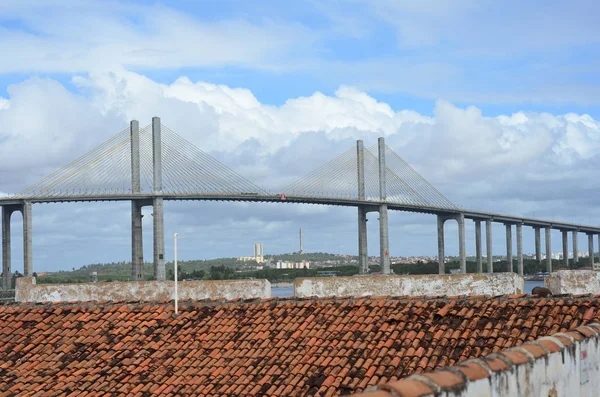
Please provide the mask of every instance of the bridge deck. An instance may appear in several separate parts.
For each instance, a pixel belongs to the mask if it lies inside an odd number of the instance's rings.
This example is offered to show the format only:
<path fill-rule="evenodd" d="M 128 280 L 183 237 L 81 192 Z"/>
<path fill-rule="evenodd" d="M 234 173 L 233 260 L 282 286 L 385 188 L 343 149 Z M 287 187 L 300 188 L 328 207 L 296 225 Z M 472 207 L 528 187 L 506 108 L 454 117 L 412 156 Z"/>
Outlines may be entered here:
<path fill-rule="evenodd" d="M 387 204 L 390 210 L 438 215 L 450 215 L 462 213 L 467 219 L 478 220 L 491 220 L 495 222 L 514 224 L 521 223 L 526 226 L 535 227 L 548 227 L 559 230 L 577 230 L 583 233 L 589 233 L 600 234 L 600 227 L 539 219 L 514 216 L 488 212 L 430 207 L 395 203 L 386 201 L 317 197 L 291 196 L 287 195 L 283 199 L 280 194 L 264 195 L 250 193 L 246 194 L 127 194 L 106 196 L 101 195 L 57 196 L 47 197 L 30 197 L 24 198 L 10 197 L 0 198 L 0 206 L 18 205 L 25 201 L 36 203 L 91 202 L 122 201 L 140 200 L 149 201 L 157 197 L 173 201 L 229 201 L 250 202 L 295 203 L 352 207 L 367 206 L 376 207 L 383 204 Z"/>

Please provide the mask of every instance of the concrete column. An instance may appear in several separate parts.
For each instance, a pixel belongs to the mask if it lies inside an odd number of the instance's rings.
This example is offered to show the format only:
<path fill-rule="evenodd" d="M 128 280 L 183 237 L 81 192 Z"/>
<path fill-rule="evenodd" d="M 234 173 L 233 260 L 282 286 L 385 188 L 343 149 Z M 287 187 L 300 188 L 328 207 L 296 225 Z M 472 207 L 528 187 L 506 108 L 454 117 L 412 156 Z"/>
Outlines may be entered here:
<path fill-rule="evenodd" d="M 132 227 L 132 258 L 131 281 L 137 281 L 143 280 L 143 243 L 142 220 L 142 206 L 138 200 L 131 200 Z M 132 194 L 137 194 L 141 192 L 140 165 L 140 152 L 139 129 L 139 122 L 133 119 L 130 123 L 131 168 L 131 190 Z"/>
<path fill-rule="evenodd" d="M 386 194 L 386 170 L 385 147 L 385 141 L 383 137 L 378 138 L 378 147 L 379 169 L 379 176 L 380 198 L 381 201 L 385 201 L 387 197 Z"/>
<path fill-rule="evenodd" d="M 358 234 L 359 256 L 359 270 L 361 274 L 367 274 L 369 270 L 368 265 L 368 258 L 367 235 L 367 210 L 362 207 L 358 207 Z"/>
<path fill-rule="evenodd" d="M 153 198 L 153 251 L 154 256 L 153 267 L 154 278 L 157 280 L 165 280 L 165 264 L 164 247 L 165 249 L 164 240 L 164 228 L 163 205 L 163 198 Z"/>
<path fill-rule="evenodd" d="M 153 156 L 153 193 L 158 193 L 162 192 L 162 159 L 161 136 L 161 123 L 159 117 L 152 117 L 152 134 Z"/>
<path fill-rule="evenodd" d="M 465 236 L 465 229 L 464 214 L 460 213 L 457 217 L 458 227 L 459 249 L 460 272 L 464 274 L 467 272 L 466 267 L 466 259 Z"/>
<path fill-rule="evenodd" d="M 589 233 L 588 234 L 588 248 L 589 254 L 588 252 L 589 258 L 589 267 L 590 265 L 593 269 L 594 261 L 594 243 L 593 234 Z"/>
<path fill-rule="evenodd" d="M 137 200 L 131 200 L 132 220 L 132 266 L 131 281 L 139 281 L 143 280 L 143 243 L 142 220 L 142 204 Z"/>
<path fill-rule="evenodd" d="M 482 257 L 481 234 L 481 221 L 479 220 L 475 220 L 475 233 L 476 253 L 476 257 L 477 273 L 482 273 Z"/>
<path fill-rule="evenodd" d="M 573 263 L 576 264 L 578 263 L 578 232 L 579 231 L 575 230 L 572 232 L 573 246 Z"/>
<path fill-rule="evenodd" d="M 552 269 L 552 262 L 551 241 L 551 227 L 547 226 L 545 229 L 545 234 L 546 256 L 546 271 L 551 273 Z"/>
<path fill-rule="evenodd" d="M 130 123 L 130 136 L 131 158 L 131 191 L 133 194 L 140 193 L 141 189 L 140 166 L 140 151 L 139 128 L 139 122 L 133 119 Z"/>
<path fill-rule="evenodd" d="M 569 264 L 568 253 L 568 231 L 563 229 L 562 234 L 562 238 L 563 258 L 563 265 L 568 268 Z"/>
<path fill-rule="evenodd" d="M 11 235 L 10 220 L 12 212 L 11 208 L 3 206 L 2 209 L 2 278 L 3 276 L 2 290 L 6 291 L 11 288 L 12 275 L 11 264 Z"/>
<path fill-rule="evenodd" d="M 362 274 L 366 274 L 369 272 L 368 263 L 367 226 L 367 212 L 366 208 L 358 207 L 358 242 L 359 272 Z M 357 140 L 357 166 L 358 188 L 358 200 L 365 200 L 365 188 L 364 165 L 364 148 L 362 140 Z"/>
<path fill-rule="evenodd" d="M 32 238 L 32 209 L 30 201 L 25 201 L 22 208 L 23 220 L 23 255 L 24 277 L 33 277 L 33 269 Z"/>
<path fill-rule="evenodd" d="M 390 274 L 391 272 L 389 256 L 389 245 L 388 222 L 388 208 L 386 204 L 382 204 L 379 209 L 380 240 L 380 261 L 382 272 L 385 274 Z"/>
<path fill-rule="evenodd" d="M 490 219 L 489 219 L 487 220 L 486 221 L 486 243 L 487 265 L 487 272 L 489 273 L 493 273 L 493 263 L 492 240 L 492 230 L 491 223 L 492 223 Z"/>
<path fill-rule="evenodd" d="M 524 267 L 523 260 L 523 254 L 522 233 L 522 225 L 521 223 L 517 223 L 516 227 L 517 245 L 517 250 L 518 270 L 518 274 L 522 277 L 524 272 L 523 265 Z"/>
<path fill-rule="evenodd" d="M 542 262 L 541 253 L 541 237 L 540 228 L 538 227 L 534 227 L 535 235 L 535 244 L 536 260 L 539 266 Z"/>
<path fill-rule="evenodd" d="M 437 223 L 438 245 L 438 254 L 439 274 L 445 274 L 445 263 L 444 240 L 444 224 L 446 219 L 439 215 L 437 217 Z"/>
<path fill-rule="evenodd" d="M 391 274 L 389 256 L 389 238 L 388 215 L 388 208 L 386 204 L 382 204 L 379 209 L 380 235 L 380 262 L 383 274 Z M 385 148 L 385 141 L 383 137 L 378 138 L 379 175 L 380 199 L 384 203 L 386 200 L 386 171 Z"/>
<path fill-rule="evenodd" d="M 155 280 L 165 280 L 164 228 L 163 199 L 156 196 L 153 200 L 153 251 L 154 256 L 153 269 Z M 161 135 L 161 128 L 160 117 L 152 117 L 152 124 L 153 164 L 153 191 L 154 195 L 162 193 Z"/>
<path fill-rule="evenodd" d="M 513 264 L 512 243 L 512 225 L 510 224 L 505 224 L 506 230 L 506 241 L 507 253 L 506 257 L 507 263 L 507 270 L 505 271 L 512 272 L 513 270 Z"/>

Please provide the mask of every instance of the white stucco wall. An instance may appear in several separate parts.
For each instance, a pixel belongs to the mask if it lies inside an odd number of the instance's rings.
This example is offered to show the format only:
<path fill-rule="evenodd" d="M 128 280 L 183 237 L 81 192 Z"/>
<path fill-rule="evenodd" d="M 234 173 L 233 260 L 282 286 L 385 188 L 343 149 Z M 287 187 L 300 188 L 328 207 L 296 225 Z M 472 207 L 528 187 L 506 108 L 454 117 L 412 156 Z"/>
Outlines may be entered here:
<path fill-rule="evenodd" d="M 523 278 L 514 273 L 496 273 L 493 274 L 414 275 L 406 276 L 362 276 L 307 278 L 297 278 L 294 283 L 294 293 L 296 297 L 316 296 L 320 297 L 329 296 L 364 296 L 368 295 L 399 296 L 415 296 L 496 295 L 522 293 L 524 286 Z"/>
<path fill-rule="evenodd" d="M 589 293 L 594 294 L 600 294 L 600 272 L 591 270 L 563 270 L 559 271 L 553 272 L 545 279 L 545 286 L 550 289 L 553 294 L 585 294 Z"/>
<path fill-rule="evenodd" d="M 528 363 L 514 366 L 509 370 L 493 373 L 491 377 L 468 383 L 465 389 L 448 392 L 444 396 L 451 397 L 490 397 L 515 396 L 574 397 L 595 397 L 599 395 L 600 387 L 600 344 L 597 337 L 590 337 L 573 345 L 564 347 L 561 351 L 537 358 Z"/>
<path fill-rule="evenodd" d="M 130 301 L 134 300 L 151 301 L 169 300 L 173 298 L 174 285 L 173 281 L 121 282 L 110 282 L 63 284 L 35 284 L 35 278 L 23 277 L 17 279 L 15 297 L 16 302 L 44 302 L 110 300 L 123 300 Z M 267 280 L 257 279 L 255 280 L 235 280 L 185 281 L 179 282 L 178 288 L 179 300 L 190 299 L 194 300 L 207 299 L 266 298 L 271 297 L 271 285 Z"/>

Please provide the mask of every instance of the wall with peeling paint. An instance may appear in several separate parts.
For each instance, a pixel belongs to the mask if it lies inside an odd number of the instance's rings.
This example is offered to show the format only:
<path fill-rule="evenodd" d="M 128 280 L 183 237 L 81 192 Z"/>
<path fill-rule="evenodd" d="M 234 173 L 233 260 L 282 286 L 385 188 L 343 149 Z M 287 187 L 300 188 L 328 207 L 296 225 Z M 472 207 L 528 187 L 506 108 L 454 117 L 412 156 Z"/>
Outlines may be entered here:
<path fill-rule="evenodd" d="M 562 270 L 551 273 L 545 280 L 546 287 L 550 289 L 553 294 L 600 294 L 600 272 L 591 270 Z"/>
<path fill-rule="evenodd" d="M 391 296 L 430 296 L 483 295 L 521 294 L 524 289 L 524 282 L 523 278 L 514 273 L 476 274 L 467 274 L 435 275 L 387 276 L 362 276 L 307 278 L 297 278 L 294 283 L 294 293 L 296 297 L 319 296 L 364 296 L 368 295 Z"/>
<path fill-rule="evenodd" d="M 156 301 L 173 299 L 174 283 L 170 281 L 124 282 L 109 282 L 66 284 L 36 284 L 34 277 L 22 277 L 17 279 L 15 297 L 16 302 L 45 302 L 78 301 L 120 300 L 131 301 Z M 250 280 L 180 281 L 178 287 L 179 300 L 190 299 L 195 300 L 208 299 L 265 298 L 271 297 L 271 284 L 266 280 L 257 279 Z"/>
<path fill-rule="evenodd" d="M 491 377 L 467 383 L 464 387 L 442 394 L 447 397 L 484 397 L 501 396 L 594 397 L 599 395 L 600 385 L 600 345 L 598 337 L 594 336 L 576 342 L 572 345 L 562 347 L 561 351 L 549 354 L 536 358 L 530 357 L 529 362 L 523 364 L 513 365 L 508 370 L 492 372 Z M 556 338 L 548 337 L 556 342 Z"/>

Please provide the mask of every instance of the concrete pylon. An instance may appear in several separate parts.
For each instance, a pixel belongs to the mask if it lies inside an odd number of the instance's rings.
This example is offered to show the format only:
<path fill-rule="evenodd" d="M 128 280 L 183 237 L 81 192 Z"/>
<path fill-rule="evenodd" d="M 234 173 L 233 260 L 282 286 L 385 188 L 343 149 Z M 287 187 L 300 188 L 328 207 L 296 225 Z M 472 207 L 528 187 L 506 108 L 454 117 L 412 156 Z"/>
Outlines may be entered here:
<path fill-rule="evenodd" d="M 5 291 L 11 288 L 12 275 L 11 262 L 11 228 L 10 221 L 13 210 L 11 207 L 3 206 L 2 210 L 2 275 L 3 279 L 2 288 Z"/>
<path fill-rule="evenodd" d="M 588 247 L 589 263 L 589 267 L 590 265 L 593 269 L 594 263 L 594 238 L 593 240 L 594 235 L 592 233 L 588 233 Z"/>
<path fill-rule="evenodd" d="M 552 272 L 552 262 L 551 241 L 551 227 L 547 226 L 546 228 L 545 226 L 545 234 L 546 256 L 546 271 L 548 272 Z"/>
<path fill-rule="evenodd" d="M 466 257 L 465 234 L 465 227 L 464 214 L 461 213 L 456 217 L 458 224 L 459 251 L 460 272 L 464 274 L 467 272 L 466 265 Z"/>
<path fill-rule="evenodd" d="M 445 274 L 445 250 L 444 243 L 445 245 L 444 238 L 444 224 L 446 219 L 442 216 L 438 215 L 437 218 L 437 224 L 438 246 L 438 264 L 439 274 Z"/>
<path fill-rule="evenodd" d="M 516 227 L 517 247 L 517 254 L 518 270 L 518 274 L 523 277 L 524 272 L 523 253 L 522 230 L 522 223 L 517 223 Z"/>
<path fill-rule="evenodd" d="M 541 249 L 541 236 L 540 227 L 534 227 L 535 235 L 535 250 L 536 260 L 539 266 L 542 262 Z"/>
<path fill-rule="evenodd" d="M 368 264 L 367 222 L 367 208 L 359 206 L 358 209 L 358 246 L 359 272 L 366 275 L 369 271 Z M 362 140 L 357 140 L 357 166 L 358 188 L 358 196 L 359 200 L 365 200 L 365 187 L 364 164 L 364 148 Z"/>
<path fill-rule="evenodd" d="M 507 265 L 507 270 L 505 271 L 512 272 L 513 270 L 513 264 L 512 243 L 512 225 L 510 224 L 505 224 L 506 230 L 506 245 L 507 253 L 506 257 Z"/>
<path fill-rule="evenodd" d="M 563 258 L 563 265 L 568 268 L 569 264 L 568 253 L 568 231 L 566 230 L 562 230 L 562 238 Z"/>
<path fill-rule="evenodd" d="M 482 253 L 481 230 L 481 221 L 479 220 L 475 220 L 475 234 L 476 256 L 476 261 L 477 273 L 482 273 Z"/>
<path fill-rule="evenodd" d="M 24 276 L 29 277 L 33 277 L 33 263 L 32 240 L 32 205 L 30 201 L 24 201 L 22 206 L 23 224 L 23 258 Z"/>
<path fill-rule="evenodd" d="M 598 234 L 598 249 L 600 252 L 600 234 Z M 593 254 L 593 251 L 592 252 Z M 600 256 L 600 253 L 599 254 Z"/>
<path fill-rule="evenodd" d="M 578 248 L 578 232 L 579 231 L 575 230 L 573 231 L 572 232 L 573 254 L 573 263 L 576 264 L 578 263 L 578 253 L 579 255 Z"/>
<path fill-rule="evenodd" d="M 137 200 L 131 200 L 132 229 L 132 259 L 131 280 L 136 281 L 143 280 L 143 242 L 142 219 L 142 204 Z M 139 122 L 133 119 L 130 123 L 131 168 L 131 190 L 132 194 L 139 194 L 141 191 L 140 166 L 140 153 Z"/>
<path fill-rule="evenodd" d="M 487 265 L 487 272 L 491 274 L 492 272 L 493 274 L 493 260 L 492 237 L 492 223 L 491 219 L 487 219 L 486 222 L 486 243 Z"/>
<path fill-rule="evenodd" d="M 389 243 L 388 204 L 381 204 L 379 208 L 380 240 L 380 263 L 383 274 L 390 274 L 391 272 L 390 264 Z M 385 148 L 385 141 L 383 137 L 378 138 L 379 175 L 380 199 L 382 202 L 386 202 L 386 171 Z"/>
<path fill-rule="evenodd" d="M 441 215 L 437 215 L 438 244 L 438 254 L 439 274 L 444 274 L 445 272 L 444 228 L 445 220 L 452 219 L 456 220 L 458 225 L 459 259 L 461 273 L 466 273 L 466 259 L 465 236 L 465 231 L 464 214 L 460 213 L 461 214 L 447 216 Z"/>
<path fill-rule="evenodd" d="M 162 194 L 162 166 L 161 143 L 161 123 L 159 117 L 152 117 L 152 136 L 153 158 L 153 194 L 155 195 L 153 202 L 153 271 L 155 280 L 165 280 L 165 261 L 164 222 L 163 199 L 156 196 Z"/>

